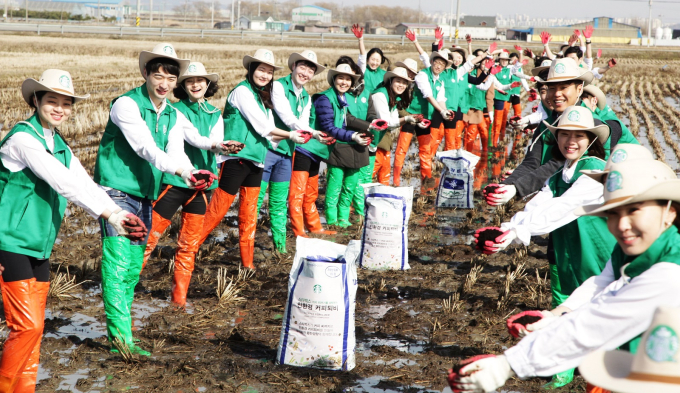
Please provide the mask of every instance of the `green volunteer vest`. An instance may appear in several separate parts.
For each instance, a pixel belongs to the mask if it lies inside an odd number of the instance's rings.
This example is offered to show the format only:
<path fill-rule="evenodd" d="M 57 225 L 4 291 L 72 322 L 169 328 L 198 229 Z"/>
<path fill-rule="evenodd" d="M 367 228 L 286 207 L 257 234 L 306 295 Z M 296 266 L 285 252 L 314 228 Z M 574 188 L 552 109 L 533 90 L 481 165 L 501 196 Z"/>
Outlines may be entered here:
<path fill-rule="evenodd" d="M 303 87 L 299 98 L 295 93 L 294 86 L 292 79 L 292 73 L 287 76 L 276 80 L 282 84 L 291 108 L 295 116 L 299 119 L 310 98 L 308 93 Z M 279 143 L 275 151 L 288 156 L 292 156 L 296 145 L 293 141 L 287 139 L 279 142 Z M 276 127 L 283 130 L 291 131 L 283 121 L 279 117 L 275 111 L 273 110 Z"/>
<path fill-rule="evenodd" d="M 431 119 L 434 111 L 434 109 L 427 99 L 424 98 L 422 93 L 416 84 L 413 90 L 412 102 L 406 111 L 412 114 L 422 114 L 426 119 Z M 436 97 L 438 91 L 442 88 L 444 88 L 444 78 L 440 75 L 439 79 L 435 82 L 431 71 L 431 66 L 421 71 L 427 75 L 433 95 Z"/>
<path fill-rule="evenodd" d="M 619 119 L 611 108 L 607 104 L 604 109 L 600 110 L 598 107 L 593 113 L 594 118 L 603 121 L 601 122 L 612 121 L 616 121 L 620 126 L 622 130 L 621 136 L 617 143 L 626 143 L 639 144 L 639 141 L 634 137 L 630 131 L 623 122 Z M 610 145 L 610 140 L 608 140 L 605 145 L 605 151 L 608 159 L 611 147 Z M 582 102 L 582 106 L 586 105 Z"/>
<path fill-rule="evenodd" d="M 345 96 L 348 106 L 347 108 L 350 114 L 351 114 L 357 118 L 364 120 L 366 120 L 367 116 L 368 106 L 368 100 L 370 97 L 371 91 L 366 89 L 365 87 L 361 94 L 357 96 L 351 93 L 346 93 Z"/>
<path fill-rule="evenodd" d="M 373 141 L 371 142 L 371 146 L 376 147 L 383 137 L 386 134 L 387 130 L 382 131 L 376 130 L 372 130 L 373 137 Z M 377 94 L 381 94 L 385 96 L 385 99 L 389 106 L 389 95 L 386 87 L 380 83 L 376 89 L 370 95 Z M 396 107 L 396 103 L 393 107 L 389 108 L 392 112 Z M 399 99 L 397 97 L 397 102 Z"/>
<path fill-rule="evenodd" d="M 674 263 L 680 265 L 680 235 L 678 232 L 678 228 L 673 225 L 663 232 L 645 252 L 636 256 L 629 256 L 624 253 L 618 243 L 614 248 L 611 258 L 612 267 L 617 281 L 621 276 L 621 269 L 624 265 L 629 264 L 625 270 L 625 274 L 632 280 L 643 273 L 657 263 L 662 262 Z M 626 349 L 635 354 L 642 338 L 642 334 L 622 346 L 622 349 Z"/>
<path fill-rule="evenodd" d="M 600 274 L 610 257 L 616 241 L 609 231 L 605 218 L 593 216 L 582 216 L 568 224 L 553 231 L 553 240 L 560 292 L 565 298 L 590 277 Z M 553 193 L 553 197 L 561 197 L 581 175 L 581 170 L 603 170 L 606 162 L 596 157 L 584 157 L 576 163 L 575 175 L 569 184 L 562 179 L 562 168 L 549 179 L 548 184 Z"/>
<path fill-rule="evenodd" d="M 211 130 L 218 121 L 222 121 L 220 112 L 206 101 L 204 103 L 209 110 L 215 113 L 207 113 L 200 108 L 198 103 L 186 98 L 173 105 L 179 111 L 186 116 L 189 121 L 197 128 L 201 136 L 210 137 Z M 185 141 L 184 148 L 185 152 L 195 169 L 202 169 L 217 174 L 217 166 L 215 154 L 209 151 L 196 148 Z M 171 185 L 175 187 L 188 188 L 182 178 L 178 176 L 165 173 L 162 182 Z M 219 183 L 214 181 L 209 190 L 215 189 Z"/>
<path fill-rule="evenodd" d="M 0 213 L 3 223 L 0 227 L 0 250 L 11 252 L 41 259 L 49 258 L 56 238 L 60 228 L 68 200 L 61 196 L 47 183 L 36 176 L 28 167 L 18 172 L 11 172 L 0 161 Z M 71 162 L 72 154 L 65 142 L 58 134 L 54 133 L 54 151 L 50 152 L 44 139 L 43 129 L 36 114 L 26 121 L 32 125 L 21 123 L 14 126 L 4 139 L 0 143 L 0 148 L 13 135 L 20 132 L 29 134 L 41 143 L 47 152 L 51 154 L 62 164 L 68 168 Z"/>
<path fill-rule="evenodd" d="M 348 108 L 341 106 L 334 88 L 332 87 L 314 96 L 324 95 L 328 98 L 334 110 L 334 126 L 338 128 L 342 128 L 345 121 L 345 116 Z M 325 145 L 315 139 L 312 139 L 303 146 L 304 149 L 316 155 L 322 159 L 327 160 L 333 148 L 333 145 Z M 315 107 L 313 104 L 311 109 L 312 113 L 310 117 L 310 124 L 313 124 L 315 130 L 324 131 L 317 120 L 315 112 Z"/>
<path fill-rule="evenodd" d="M 163 173 L 137 154 L 132 148 L 118 126 L 109 118 L 104 134 L 101 139 L 95 167 L 94 179 L 96 183 L 106 187 L 110 187 L 138 197 L 154 200 L 159 196 Z M 166 105 L 162 112 L 158 115 L 149 97 L 146 83 L 129 91 L 111 102 L 111 107 L 120 97 L 130 97 L 137 105 L 141 116 L 148 128 L 138 132 L 150 132 L 158 148 L 165 151 L 167 145 L 169 131 L 174 127 L 177 117 L 176 110 L 166 100 Z"/>
<path fill-rule="evenodd" d="M 505 67 L 499 72 L 495 76 L 500 84 L 505 85 L 512 83 L 512 76 L 509 67 Z M 495 100 L 504 101 L 509 101 L 511 95 L 510 91 L 506 91 L 507 94 L 503 95 L 496 91 L 494 98 Z"/>
<path fill-rule="evenodd" d="M 542 140 L 542 148 L 541 165 L 545 164 L 552 159 L 552 147 L 556 144 L 556 140 L 552 133 L 549 131 L 543 122 L 541 122 L 536 132 L 538 132 L 539 136 Z M 545 121 L 552 125 L 557 123 L 557 119 L 559 118 L 559 114 L 558 114 L 553 111 L 549 111 L 544 105 L 544 108 L 549 115 Z"/>
<path fill-rule="evenodd" d="M 272 147 L 271 143 L 267 139 L 256 132 L 253 127 L 237 108 L 233 107 L 227 100 L 223 114 L 225 133 L 225 140 L 234 140 L 242 143 L 246 146 L 237 154 L 230 154 L 230 156 L 243 158 L 258 163 L 263 163 L 268 149 Z M 241 86 L 245 86 L 253 95 L 264 116 L 272 116 L 271 111 L 266 108 L 247 80 L 244 80 L 232 89 L 229 94 L 235 89 Z"/>
<path fill-rule="evenodd" d="M 387 72 L 385 70 L 379 67 L 375 70 L 371 70 L 367 64 L 364 74 L 364 91 L 367 91 L 369 93 L 373 92 L 383 81 L 384 76 Z"/>
<path fill-rule="evenodd" d="M 444 79 L 444 84 L 446 100 L 446 108 L 457 112 L 460 107 L 461 113 L 467 113 L 469 109 L 469 105 L 467 97 L 468 95 L 466 90 L 468 87 L 467 74 L 459 80 L 457 76 L 457 70 L 450 68 L 442 72 L 441 79 Z"/>
<path fill-rule="evenodd" d="M 481 90 L 474 85 L 467 83 L 467 97 L 469 108 L 478 110 L 482 110 L 487 107 L 486 98 L 486 91 Z M 480 72 L 477 68 L 472 71 L 474 77 Z"/>

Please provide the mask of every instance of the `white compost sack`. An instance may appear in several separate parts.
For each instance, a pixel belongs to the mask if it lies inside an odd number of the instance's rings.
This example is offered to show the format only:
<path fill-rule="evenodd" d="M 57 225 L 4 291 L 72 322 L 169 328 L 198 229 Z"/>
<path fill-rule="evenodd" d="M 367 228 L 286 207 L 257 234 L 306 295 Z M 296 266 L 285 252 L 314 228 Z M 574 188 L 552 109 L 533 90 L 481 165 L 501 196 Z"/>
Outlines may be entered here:
<path fill-rule="evenodd" d="M 436 200 L 436 207 L 444 207 L 473 208 L 473 189 L 474 169 L 480 158 L 472 153 L 460 149 L 440 152 L 437 152 L 436 156 L 444 165 L 441 177 Z"/>
<path fill-rule="evenodd" d="M 365 213 L 364 226 L 361 245 L 360 267 L 372 270 L 403 270 L 410 269 L 408 261 L 408 223 L 412 209 L 413 193 L 413 187 L 393 187 L 382 185 L 378 183 L 364 184 L 365 204 Z"/>
<path fill-rule="evenodd" d="M 288 297 L 283 318 L 283 323 L 277 355 L 277 363 L 303 367 L 310 367 L 331 370 L 352 370 L 355 366 L 355 305 L 357 285 L 357 275 L 356 262 L 360 248 L 360 242 L 356 240 L 350 241 L 347 246 L 324 240 L 298 237 L 296 241 L 296 251 L 288 283 Z"/>

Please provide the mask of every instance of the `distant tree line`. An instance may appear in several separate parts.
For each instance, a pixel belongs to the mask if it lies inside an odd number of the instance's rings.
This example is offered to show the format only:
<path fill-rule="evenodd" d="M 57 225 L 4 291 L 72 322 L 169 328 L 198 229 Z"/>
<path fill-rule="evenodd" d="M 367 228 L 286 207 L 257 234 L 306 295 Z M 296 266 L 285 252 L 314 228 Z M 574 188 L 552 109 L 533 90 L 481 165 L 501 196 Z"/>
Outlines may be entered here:
<path fill-rule="evenodd" d="M 29 19 L 37 19 L 60 20 L 85 21 L 95 19 L 88 15 L 77 14 L 73 15 L 69 12 L 55 11 L 33 11 L 29 10 L 28 15 Z M 9 18 L 24 18 L 26 14 L 25 9 L 13 10 L 9 9 Z M 101 18 L 107 22 L 112 22 L 116 20 L 115 16 L 108 18 Z"/>

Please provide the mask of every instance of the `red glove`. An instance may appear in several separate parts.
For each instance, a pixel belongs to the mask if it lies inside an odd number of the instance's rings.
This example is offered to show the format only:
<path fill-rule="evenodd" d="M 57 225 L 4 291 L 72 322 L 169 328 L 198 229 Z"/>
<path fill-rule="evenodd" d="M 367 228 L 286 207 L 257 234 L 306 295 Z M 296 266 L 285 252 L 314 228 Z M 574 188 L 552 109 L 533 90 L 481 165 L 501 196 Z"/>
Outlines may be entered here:
<path fill-rule="evenodd" d="M 461 361 L 459 364 L 448 370 L 447 382 L 454 393 L 461 393 L 462 391 L 455 386 L 456 381 L 461 375 L 459 374 L 461 369 L 467 365 L 482 359 L 497 356 L 492 354 L 486 354 L 484 355 L 478 355 L 468 359 Z"/>
<path fill-rule="evenodd" d="M 431 121 L 427 119 L 424 119 L 418 123 L 423 126 L 422 127 L 422 128 L 426 128 L 430 127 L 431 123 Z"/>
<path fill-rule="evenodd" d="M 617 63 L 616 59 L 613 58 L 609 60 L 608 64 L 609 68 L 612 68 L 616 66 L 617 64 Z"/>
<path fill-rule="evenodd" d="M 573 36 L 574 34 L 577 38 L 580 37 L 581 32 L 579 31 L 581 30 L 575 29 L 573 33 Z"/>
<path fill-rule="evenodd" d="M 235 154 L 241 151 L 245 146 L 243 143 L 229 140 L 222 144 L 226 146 L 226 148 L 232 153 L 230 154 Z"/>
<path fill-rule="evenodd" d="M 405 35 L 410 41 L 415 42 L 417 41 L 416 33 L 414 31 L 410 30 L 406 30 Z"/>
<path fill-rule="evenodd" d="M 497 48 L 497 43 L 495 42 L 492 42 L 489 46 L 488 51 L 491 55 Z"/>
<path fill-rule="evenodd" d="M 435 30 L 435 39 L 439 41 L 440 40 L 442 40 L 444 35 L 443 31 L 441 27 L 437 27 Z"/>
<path fill-rule="evenodd" d="M 579 39 L 576 35 L 571 35 L 568 41 L 569 46 L 573 46 Z"/>
<path fill-rule="evenodd" d="M 522 52 L 522 47 L 519 45 L 514 45 L 514 47 L 518 52 Z"/>
<path fill-rule="evenodd" d="M 502 175 L 501 176 L 501 181 L 505 181 L 506 179 L 512 175 L 513 171 L 514 170 L 508 170 Z"/>
<path fill-rule="evenodd" d="M 313 136 L 313 135 L 311 132 L 303 130 L 297 130 L 298 133 L 303 137 L 305 142 L 303 143 L 307 143 Z"/>
<path fill-rule="evenodd" d="M 501 71 L 502 69 L 503 68 L 499 65 L 490 69 L 490 73 L 493 75 L 495 75 Z"/>
<path fill-rule="evenodd" d="M 600 59 L 602 55 L 602 49 L 598 49 L 596 57 L 598 58 L 596 59 Z"/>
<path fill-rule="evenodd" d="M 364 29 L 363 27 L 359 27 L 359 25 L 354 23 L 351 29 L 351 30 L 355 37 L 359 39 L 363 37 Z"/>
<path fill-rule="evenodd" d="M 534 77 L 532 77 L 528 80 L 531 82 L 536 82 L 536 78 Z"/>
<path fill-rule="evenodd" d="M 543 45 L 547 45 L 551 40 L 552 37 L 551 34 L 545 31 L 544 31 L 540 33 L 540 37 Z"/>
<path fill-rule="evenodd" d="M 494 59 L 489 59 L 485 61 L 484 66 L 486 68 L 489 70 L 490 70 L 494 67 L 495 61 L 494 63 Z"/>
<path fill-rule="evenodd" d="M 538 105 L 534 106 L 532 109 L 532 113 L 535 113 L 537 111 L 538 107 Z"/>
<path fill-rule="evenodd" d="M 335 138 L 333 138 L 329 136 L 325 133 L 321 133 L 321 137 L 319 141 L 323 144 L 329 145 L 335 142 Z"/>
<path fill-rule="evenodd" d="M 422 114 L 417 114 L 413 115 L 413 116 L 416 121 L 416 123 L 418 123 L 422 121 L 423 121 L 424 117 Z"/>
<path fill-rule="evenodd" d="M 485 242 L 489 239 L 494 239 L 499 236 L 503 233 L 498 227 L 484 227 L 475 231 L 474 235 L 476 248 L 481 251 L 484 251 Z M 493 231 L 489 233 L 486 231 Z"/>
<path fill-rule="evenodd" d="M 521 86 L 521 82 L 516 82 L 518 81 L 514 82 L 511 84 L 511 88 L 516 88 Z"/>
<path fill-rule="evenodd" d="M 583 29 L 583 34 L 586 39 L 590 39 L 591 38 L 594 31 L 594 27 L 591 25 L 587 25 L 585 29 L 584 31 Z"/>
<path fill-rule="evenodd" d="M 511 317 L 506 321 L 506 325 L 510 334 L 515 338 L 519 338 L 522 331 L 526 331 L 526 326 L 537 322 L 545 316 L 539 311 L 533 310 L 519 313 Z"/>
<path fill-rule="evenodd" d="M 531 102 L 532 102 L 538 99 L 539 97 L 538 92 L 533 88 L 531 88 L 528 95 L 528 101 Z"/>
<path fill-rule="evenodd" d="M 438 41 L 438 51 L 441 51 L 444 45 L 444 43 L 443 39 Z"/>
<path fill-rule="evenodd" d="M 465 38 L 467 43 L 471 43 L 472 42 L 472 38 L 470 34 L 466 34 Z"/>
<path fill-rule="evenodd" d="M 516 122 L 520 120 L 521 120 L 522 117 L 518 115 L 516 115 L 512 117 L 509 120 L 511 123 Z"/>
<path fill-rule="evenodd" d="M 516 237 L 514 230 L 509 230 L 502 233 L 492 240 L 485 240 L 481 247 L 482 253 L 486 255 L 491 255 L 499 252 L 503 250 L 509 246 Z M 498 232 L 492 232 L 491 234 L 493 234 Z M 482 235 L 479 236 L 482 237 Z M 479 243 L 478 246 L 479 249 Z"/>
<path fill-rule="evenodd" d="M 370 127 L 376 130 L 381 131 L 387 129 L 388 125 L 387 121 L 380 119 L 376 119 L 371 123 Z"/>
<path fill-rule="evenodd" d="M 527 65 L 529 63 L 529 59 L 526 59 L 526 58 L 522 60 L 522 65 Z"/>
<path fill-rule="evenodd" d="M 123 226 L 127 231 L 128 233 L 125 237 L 129 238 L 130 240 L 137 241 L 141 240 L 145 238 L 148 232 L 148 230 L 142 220 L 134 214 L 131 213 L 126 215 L 127 220 L 122 221 Z"/>
<path fill-rule="evenodd" d="M 531 49 L 524 49 L 523 54 L 526 56 L 533 58 L 534 56 L 534 55 Z"/>

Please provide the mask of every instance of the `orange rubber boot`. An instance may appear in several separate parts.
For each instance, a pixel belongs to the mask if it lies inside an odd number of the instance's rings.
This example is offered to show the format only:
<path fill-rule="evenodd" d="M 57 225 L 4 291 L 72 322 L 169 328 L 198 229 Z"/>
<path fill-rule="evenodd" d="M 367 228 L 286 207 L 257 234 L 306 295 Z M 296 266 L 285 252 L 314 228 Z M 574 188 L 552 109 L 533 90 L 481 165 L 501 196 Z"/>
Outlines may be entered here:
<path fill-rule="evenodd" d="M 500 141 L 501 135 L 501 130 L 503 121 L 503 117 L 504 111 L 502 110 L 494 110 L 494 116 L 492 138 L 492 143 L 494 147 L 497 147 Z"/>
<path fill-rule="evenodd" d="M 374 165 L 373 177 L 377 179 L 378 182 L 384 185 L 389 185 L 391 160 L 390 159 L 390 151 L 388 151 L 378 148 L 376 152 L 375 167 Z"/>
<path fill-rule="evenodd" d="M 587 383 L 586 389 L 586 393 L 611 393 L 611 391 L 596 386 L 589 383 Z"/>
<path fill-rule="evenodd" d="M 217 187 L 213 193 L 209 205 L 208 205 L 204 219 L 203 227 L 199 241 L 199 246 L 204 243 L 206 239 L 215 228 L 217 227 L 228 211 L 236 196 L 237 195 L 232 195 Z"/>
<path fill-rule="evenodd" d="M 483 123 L 478 124 L 478 130 L 480 137 L 482 149 L 484 152 L 488 151 L 489 135 L 489 131 L 490 119 L 486 116 L 485 116 L 482 122 Z"/>
<path fill-rule="evenodd" d="M 417 137 L 419 145 L 419 152 L 420 166 L 421 178 L 432 178 L 432 158 L 430 154 L 430 151 L 432 143 L 432 135 L 422 135 Z"/>
<path fill-rule="evenodd" d="M 0 365 L 0 392 L 18 392 L 18 388 L 22 385 L 22 392 L 35 390 L 35 380 L 38 368 L 40 344 L 44 326 L 44 307 L 47 293 L 44 283 L 37 285 L 35 278 L 20 281 L 4 282 L 0 276 L 0 283 L 6 322 L 10 330 L 10 334 L 5 342 Z M 50 283 L 46 283 L 48 290 Z M 37 354 L 33 353 L 37 350 Z"/>
<path fill-rule="evenodd" d="M 293 232 L 296 236 L 309 237 L 305 234 L 303 216 L 303 201 L 305 198 L 305 192 L 307 185 L 309 173 L 305 171 L 293 171 L 290 182 L 289 197 L 289 213 L 291 225 Z"/>
<path fill-rule="evenodd" d="M 456 127 L 452 129 L 445 129 L 445 151 L 461 149 L 463 146 L 462 140 L 463 136 L 463 132 L 465 128 L 465 122 L 461 121 L 456 121 Z"/>
<path fill-rule="evenodd" d="M 522 116 L 522 109 L 521 104 L 515 104 L 511 106 L 514 112 L 514 116 Z"/>
<path fill-rule="evenodd" d="M 507 126 L 508 116 L 511 106 L 510 102 L 508 101 L 509 102 L 505 102 L 503 111 L 502 118 L 500 133 L 500 140 L 504 140 L 505 138 Z"/>
<path fill-rule="evenodd" d="M 430 148 L 430 160 L 435 156 L 441 142 L 445 135 L 445 130 L 443 122 L 438 128 L 430 128 L 431 141 Z"/>
<path fill-rule="evenodd" d="M 160 238 L 164 232 L 171 223 L 172 221 L 164 218 L 154 211 L 152 211 L 152 228 L 149 234 L 147 243 L 144 255 L 142 270 L 142 272 L 151 254 L 155 248 L 158 243 Z"/>
<path fill-rule="evenodd" d="M 172 291 L 171 300 L 174 304 L 181 306 L 185 306 L 187 293 L 195 263 L 195 255 L 199 248 L 199 242 L 204 220 L 204 215 L 187 213 L 182 212 L 182 224 L 178 239 L 177 250 L 175 256 L 175 264 Z"/>
<path fill-rule="evenodd" d="M 477 137 L 479 133 L 479 129 L 477 124 L 468 124 L 465 134 L 464 141 L 464 149 L 469 152 L 476 154 L 477 150 L 475 144 Z"/>
<path fill-rule="evenodd" d="M 413 135 L 412 133 L 404 132 L 400 132 L 400 133 L 395 151 L 395 155 L 393 173 L 393 186 L 400 186 L 400 181 L 401 172 L 405 159 L 406 155 L 410 145 Z"/>
<path fill-rule="evenodd" d="M 254 240 L 257 221 L 257 213 L 256 208 L 259 195 L 260 187 L 240 187 L 239 200 L 240 198 L 239 209 L 239 242 L 241 259 L 244 267 L 250 269 L 255 269 L 253 262 L 254 254 Z"/>
<path fill-rule="evenodd" d="M 308 178 L 304 195 L 303 205 L 302 206 L 304 222 L 307 229 L 312 233 L 318 234 L 333 235 L 337 233 L 336 231 L 324 230 L 320 221 L 320 216 L 316 206 L 316 201 L 318 197 L 318 181 L 319 175 Z"/>

